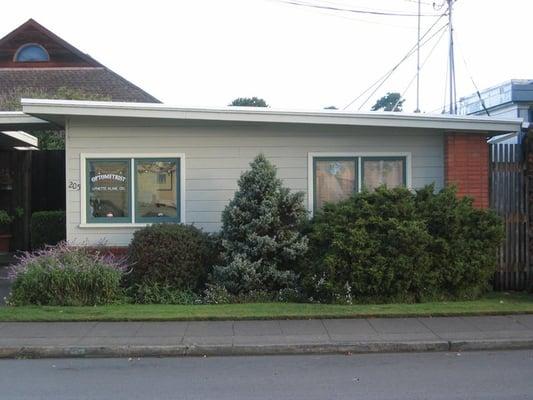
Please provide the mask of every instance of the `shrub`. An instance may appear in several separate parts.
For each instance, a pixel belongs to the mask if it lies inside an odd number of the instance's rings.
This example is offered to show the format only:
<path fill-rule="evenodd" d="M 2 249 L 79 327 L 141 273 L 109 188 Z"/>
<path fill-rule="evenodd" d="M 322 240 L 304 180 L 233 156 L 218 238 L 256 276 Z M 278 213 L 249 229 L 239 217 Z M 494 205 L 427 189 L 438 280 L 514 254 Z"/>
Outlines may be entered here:
<path fill-rule="evenodd" d="M 155 224 L 136 231 L 128 249 L 128 258 L 132 266 L 132 270 L 130 278 L 132 283 L 143 283 L 158 284 L 171 287 L 175 290 L 186 291 L 193 291 L 202 287 L 205 282 L 208 267 L 213 261 L 214 257 L 213 253 L 215 246 L 209 236 L 205 234 L 200 230 L 191 225 L 173 224 Z"/>
<path fill-rule="evenodd" d="M 66 228 L 65 211 L 40 211 L 32 213 L 30 227 L 31 245 L 32 249 L 38 249 L 42 248 L 46 245 L 54 245 L 66 239 Z"/>
<path fill-rule="evenodd" d="M 70 247 L 63 242 L 56 246 L 25 254 L 18 259 L 18 263 L 10 268 L 10 277 L 13 281 L 11 292 L 7 301 L 9 305 L 31 305 L 90 306 L 117 302 L 123 298 L 123 291 L 120 285 L 125 265 L 124 260 L 110 255 L 104 255 L 100 251 L 83 247 Z"/>
<path fill-rule="evenodd" d="M 277 170 L 263 155 L 259 155 L 252 161 L 250 170 L 242 174 L 238 182 L 238 190 L 222 214 L 223 225 L 221 232 L 223 265 L 215 266 L 209 280 L 214 285 L 224 287 L 230 294 L 241 295 L 255 291 L 275 292 L 283 288 L 295 287 L 296 282 L 295 265 L 307 250 L 307 238 L 300 234 L 299 229 L 307 214 L 304 206 L 302 193 L 290 193 L 289 189 L 283 187 L 281 180 L 276 177 Z"/>
<path fill-rule="evenodd" d="M 135 284 L 127 290 L 132 302 L 140 304 L 180 304 L 189 305 L 202 303 L 202 297 L 193 292 L 178 290 L 170 286 L 151 282 L 147 283 Z"/>
<path fill-rule="evenodd" d="M 484 290 L 495 267 L 497 248 L 502 238 L 502 228 L 498 218 L 492 211 L 475 209 L 472 205 L 472 200 L 467 198 L 457 199 L 454 188 L 447 188 L 436 194 L 432 185 L 414 193 L 402 188 L 389 190 L 382 187 L 373 192 L 356 193 L 348 200 L 335 204 L 327 204 L 322 211 L 317 213 L 309 228 L 310 245 L 309 266 L 303 271 L 305 287 L 309 296 L 316 300 L 349 303 L 375 301 L 419 301 L 437 298 L 459 298 L 476 296 Z"/>

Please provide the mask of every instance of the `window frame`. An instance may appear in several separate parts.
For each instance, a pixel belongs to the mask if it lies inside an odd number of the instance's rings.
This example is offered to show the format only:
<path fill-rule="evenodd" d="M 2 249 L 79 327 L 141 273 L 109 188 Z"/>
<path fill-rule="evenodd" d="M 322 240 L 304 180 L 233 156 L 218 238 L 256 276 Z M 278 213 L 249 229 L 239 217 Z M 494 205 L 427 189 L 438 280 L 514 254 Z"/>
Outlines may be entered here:
<path fill-rule="evenodd" d="M 80 153 L 80 173 L 79 177 L 80 187 L 79 195 L 80 209 L 80 228 L 122 228 L 143 227 L 156 222 L 140 221 L 136 218 L 135 205 L 136 177 L 133 175 L 135 166 L 135 159 L 177 160 L 179 167 L 179 177 L 175 177 L 178 185 L 178 200 L 177 204 L 179 208 L 178 215 L 178 219 L 173 219 L 173 223 L 186 223 L 185 202 L 185 182 L 186 162 L 184 153 Z M 113 160 L 111 159 L 130 160 L 130 186 L 129 194 L 131 211 L 130 212 L 131 218 L 129 222 L 119 221 L 101 221 L 93 222 L 88 219 L 88 165 L 88 161 L 95 160 Z M 73 201 L 71 197 L 68 201 L 70 203 Z"/>
<path fill-rule="evenodd" d="M 315 159 L 329 160 L 344 159 L 357 159 L 357 165 L 356 169 L 357 175 L 357 182 L 356 189 L 358 193 L 362 190 L 363 170 L 362 159 L 382 159 L 393 158 L 397 159 L 401 158 L 405 160 L 404 167 L 404 175 L 405 187 L 411 190 L 412 184 L 412 157 L 411 152 L 308 152 L 308 211 L 312 217 L 315 212 L 315 200 L 316 196 L 315 189 Z"/>
<path fill-rule="evenodd" d="M 135 216 L 139 215 L 139 211 L 137 199 L 138 178 L 137 169 L 138 162 L 176 162 L 176 171 L 175 182 L 177 186 L 176 195 L 176 207 L 177 217 L 136 217 L 136 221 L 140 223 L 180 223 L 180 198 L 181 186 L 178 178 L 181 174 L 180 158 L 169 158 L 144 158 L 138 157 L 133 159 L 133 168 L 135 191 L 133 201 L 133 206 L 135 209 Z"/>

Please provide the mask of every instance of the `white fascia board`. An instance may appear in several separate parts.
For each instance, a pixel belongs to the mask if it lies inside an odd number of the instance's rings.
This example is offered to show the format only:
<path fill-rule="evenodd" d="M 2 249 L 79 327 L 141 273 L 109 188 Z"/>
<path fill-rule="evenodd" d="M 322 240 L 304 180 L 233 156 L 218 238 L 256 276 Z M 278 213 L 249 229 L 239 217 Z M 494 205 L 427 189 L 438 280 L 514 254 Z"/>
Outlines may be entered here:
<path fill-rule="evenodd" d="M 416 128 L 464 131 L 476 131 L 505 133 L 519 131 L 523 119 L 503 119 L 487 117 L 432 114 L 397 113 L 393 112 L 359 112 L 355 113 L 336 110 L 302 111 L 249 107 L 200 108 L 180 107 L 172 107 L 164 104 L 146 103 L 105 102 L 87 101 L 35 99 L 22 99 L 23 111 L 28 114 L 42 116 L 82 116 L 132 118 L 144 118 L 189 120 L 278 123 L 343 125 Z"/>
<path fill-rule="evenodd" d="M 12 138 L 17 141 L 24 145 L 26 145 L 32 147 L 38 147 L 38 138 L 27 133 L 23 131 L 1 131 L 1 133 Z"/>

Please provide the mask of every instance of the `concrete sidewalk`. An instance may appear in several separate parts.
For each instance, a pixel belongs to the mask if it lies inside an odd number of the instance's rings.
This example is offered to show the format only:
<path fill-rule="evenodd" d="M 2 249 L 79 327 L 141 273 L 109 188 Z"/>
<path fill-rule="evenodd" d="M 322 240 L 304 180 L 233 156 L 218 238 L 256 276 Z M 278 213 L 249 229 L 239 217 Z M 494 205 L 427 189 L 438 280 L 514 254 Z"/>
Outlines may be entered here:
<path fill-rule="evenodd" d="M 10 322 L 0 323 L 0 357 L 6 358 L 25 357 L 77 357 L 90 356 L 127 357 L 205 355 L 239 355 L 329 353 L 399 352 L 416 351 L 453 351 L 533 348 L 533 315 L 515 315 L 511 316 L 415 318 L 335 319 L 312 320 L 230 321 L 160 322 L 64 322 L 36 323 Z"/>

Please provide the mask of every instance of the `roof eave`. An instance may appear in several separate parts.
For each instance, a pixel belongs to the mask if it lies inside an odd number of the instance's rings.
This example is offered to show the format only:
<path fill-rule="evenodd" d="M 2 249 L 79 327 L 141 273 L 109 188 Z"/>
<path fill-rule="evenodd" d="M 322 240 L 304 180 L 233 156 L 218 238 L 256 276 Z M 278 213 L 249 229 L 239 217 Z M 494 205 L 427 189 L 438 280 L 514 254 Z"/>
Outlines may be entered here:
<path fill-rule="evenodd" d="M 250 108 L 244 107 L 206 108 L 172 107 L 162 104 L 110 102 L 49 100 L 45 99 L 22 99 L 23 111 L 28 114 L 54 121 L 61 121 L 67 116 L 164 119 L 268 123 L 311 124 L 412 128 L 434 129 L 450 131 L 465 131 L 486 132 L 488 136 L 517 131 L 521 129 L 522 119 L 501 119 L 482 117 L 375 112 L 353 113 L 332 110 L 324 111 L 302 111 Z"/>

